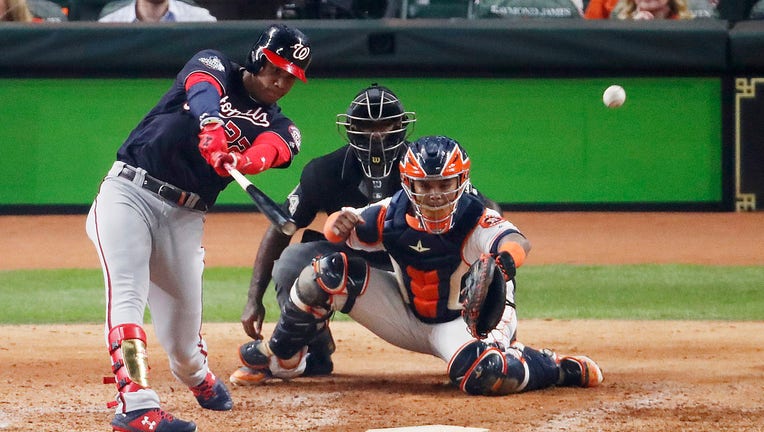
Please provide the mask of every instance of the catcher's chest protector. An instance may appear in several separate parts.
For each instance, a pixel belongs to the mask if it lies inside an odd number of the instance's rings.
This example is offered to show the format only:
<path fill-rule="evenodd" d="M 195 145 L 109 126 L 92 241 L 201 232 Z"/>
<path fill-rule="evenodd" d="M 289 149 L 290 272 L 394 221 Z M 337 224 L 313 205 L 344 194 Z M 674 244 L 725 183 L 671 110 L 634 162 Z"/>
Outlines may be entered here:
<path fill-rule="evenodd" d="M 478 200 L 471 197 L 462 200 L 456 215 L 456 222 L 453 228 L 446 233 L 437 235 L 413 229 L 406 223 L 405 212 L 409 204 L 408 198 L 402 193 L 398 193 L 391 201 L 387 211 L 382 234 L 382 241 L 392 258 L 398 263 L 410 301 L 410 306 L 415 315 L 424 322 L 429 323 L 447 322 L 459 317 L 461 309 L 448 309 L 449 296 L 459 288 L 452 290 L 450 284 L 452 275 L 461 264 L 461 248 L 467 235 L 473 230 L 485 208 Z"/>

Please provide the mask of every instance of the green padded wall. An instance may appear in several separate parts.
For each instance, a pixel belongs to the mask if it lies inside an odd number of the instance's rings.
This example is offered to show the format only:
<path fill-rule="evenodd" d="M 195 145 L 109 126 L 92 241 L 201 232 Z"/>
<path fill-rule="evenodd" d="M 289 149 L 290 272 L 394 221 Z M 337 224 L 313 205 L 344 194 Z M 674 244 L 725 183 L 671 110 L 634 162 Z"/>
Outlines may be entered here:
<path fill-rule="evenodd" d="M 409 110 L 416 111 L 418 119 L 411 138 L 432 134 L 448 134 L 463 143 L 473 159 L 473 182 L 485 193 L 502 204 L 524 204 L 717 203 L 722 200 L 721 83 L 719 78 L 659 78 L 503 79 L 461 78 L 311 79 L 308 84 L 298 83 L 281 104 L 285 113 L 297 123 L 303 134 L 303 149 L 291 168 L 264 173 L 251 179 L 280 202 L 293 187 L 304 164 L 310 159 L 342 145 L 334 123 L 336 114 L 344 111 L 356 92 L 375 80 L 395 91 Z M 172 83 L 169 79 L 0 79 L 0 114 L 6 127 L 0 128 L 1 168 L 0 205 L 89 205 L 122 140 Z M 625 106 L 607 110 L 601 102 L 602 91 L 614 81 L 622 85 L 628 94 Z M 219 204 L 249 204 L 246 196 L 234 184 L 222 194 Z"/>

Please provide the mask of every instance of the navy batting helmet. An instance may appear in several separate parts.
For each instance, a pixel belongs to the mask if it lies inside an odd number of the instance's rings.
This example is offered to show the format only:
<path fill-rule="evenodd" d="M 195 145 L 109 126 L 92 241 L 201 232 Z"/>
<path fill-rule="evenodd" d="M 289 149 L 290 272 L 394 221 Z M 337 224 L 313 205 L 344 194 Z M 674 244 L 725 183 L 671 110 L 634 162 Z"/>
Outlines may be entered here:
<path fill-rule="evenodd" d="M 414 112 L 406 111 L 397 96 L 388 88 L 374 84 L 359 92 L 355 97 L 344 114 L 338 114 L 336 122 L 340 133 L 348 142 L 360 162 L 365 175 L 373 179 L 380 179 L 389 176 L 393 167 L 397 162 L 404 148 L 406 135 L 411 131 L 407 128 L 417 120 Z"/>
<path fill-rule="evenodd" d="M 276 24 L 269 27 L 263 32 L 258 40 L 253 46 L 248 56 L 245 66 L 246 70 L 254 74 L 258 73 L 266 60 L 300 79 L 303 83 L 307 81 L 305 74 L 312 58 L 310 44 L 306 35 L 299 30 L 280 24 Z"/>

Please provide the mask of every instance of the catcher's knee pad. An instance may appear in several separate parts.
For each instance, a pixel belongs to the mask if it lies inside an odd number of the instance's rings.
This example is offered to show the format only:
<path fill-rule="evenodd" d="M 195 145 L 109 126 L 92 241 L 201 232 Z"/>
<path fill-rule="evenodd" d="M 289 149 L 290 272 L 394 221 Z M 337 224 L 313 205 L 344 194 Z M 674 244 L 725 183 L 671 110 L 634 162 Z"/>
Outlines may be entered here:
<path fill-rule="evenodd" d="M 363 294 L 368 284 L 369 274 L 369 265 L 364 259 L 357 257 L 349 257 L 345 252 L 335 252 L 330 254 L 314 258 L 311 264 L 302 271 L 296 283 L 292 293 L 293 300 L 300 306 L 304 306 L 304 310 L 311 310 L 326 314 L 331 312 L 334 301 L 334 296 L 341 295 L 347 296 L 340 312 L 347 313 L 351 310 L 356 298 Z"/>
<path fill-rule="evenodd" d="M 132 392 L 149 387 L 148 382 L 148 374 L 149 368 L 146 347 L 146 336 L 142 327 L 136 324 L 123 324 L 112 328 L 109 332 L 108 337 L 109 350 L 112 362 L 112 370 L 115 377 L 103 379 L 105 383 L 115 383 L 119 392 L 123 393 Z"/>
<path fill-rule="evenodd" d="M 329 242 L 313 242 L 311 243 L 299 243 L 291 245 L 284 250 L 275 262 L 273 267 L 272 276 L 277 294 L 277 299 L 281 307 L 284 304 L 294 283 L 307 263 L 310 263 L 313 258 L 324 253 L 326 246 L 322 245 Z"/>
<path fill-rule="evenodd" d="M 502 389 L 507 376 L 508 368 L 507 361 L 503 353 L 495 346 L 480 340 L 474 340 L 462 346 L 451 359 L 448 365 L 449 377 L 452 383 L 468 394 L 479 395 L 496 395 L 503 394 Z"/>

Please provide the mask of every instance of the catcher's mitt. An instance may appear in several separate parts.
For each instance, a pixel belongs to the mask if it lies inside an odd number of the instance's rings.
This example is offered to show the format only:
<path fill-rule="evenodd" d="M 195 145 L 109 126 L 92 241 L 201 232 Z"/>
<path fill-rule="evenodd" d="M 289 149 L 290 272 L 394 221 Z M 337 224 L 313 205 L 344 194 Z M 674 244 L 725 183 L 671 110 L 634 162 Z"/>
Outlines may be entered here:
<path fill-rule="evenodd" d="M 461 283 L 460 300 L 463 306 L 462 316 L 472 336 L 479 339 L 484 339 L 498 324 L 502 316 L 506 303 L 506 282 L 502 273 L 497 265 L 494 257 L 489 254 L 485 253 L 471 265 L 468 271 L 462 278 Z"/>

